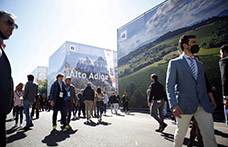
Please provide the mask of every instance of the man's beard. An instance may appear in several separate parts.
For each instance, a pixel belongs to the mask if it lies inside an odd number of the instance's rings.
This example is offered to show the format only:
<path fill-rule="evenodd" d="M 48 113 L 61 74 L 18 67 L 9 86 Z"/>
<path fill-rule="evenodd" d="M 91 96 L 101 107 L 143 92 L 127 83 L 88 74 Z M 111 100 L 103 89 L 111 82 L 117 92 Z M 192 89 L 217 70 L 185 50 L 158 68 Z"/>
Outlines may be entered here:
<path fill-rule="evenodd" d="M 0 30 L 0 36 L 4 41 L 4 39 L 8 39 L 10 37 L 6 37 Z"/>

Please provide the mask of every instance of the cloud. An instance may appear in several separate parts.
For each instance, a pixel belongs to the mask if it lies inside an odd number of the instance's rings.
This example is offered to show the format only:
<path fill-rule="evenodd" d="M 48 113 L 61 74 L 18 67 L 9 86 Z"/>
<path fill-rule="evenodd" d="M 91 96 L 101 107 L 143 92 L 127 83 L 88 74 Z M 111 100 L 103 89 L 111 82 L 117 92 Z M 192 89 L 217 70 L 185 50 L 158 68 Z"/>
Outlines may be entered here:
<path fill-rule="evenodd" d="M 215 0 L 217 1 L 211 0 L 168 0 L 160 5 L 158 8 L 153 9 L 150 13 L 154 13 L 150 19 L 146 22 L 143 27 L 141 23 L 139 29 L 139 22 L 135 21 L 132 23 L 136 23 L 135 27 L 129 27 L 129 29 L 134 29 L 134 32 L 132 36 L 128 35 L 128 37 L 125 41 L 121 41 L 118 39 L 119 58 L 124 56 L 134 50 L 140 45 L 148 41 L 153 41 L 167 32 L 177 30 L 177 29 L 189 26 L 213 16 L 215 16 L 219 13 L 227 8 L 228 4 L 228 0 Z M 132 32 L 132 30 L 128 30 L 128 32 Z M 155 13 L 152 11 L 156 11 Z M 125 30 L 120 30 L 123 31 Z"/>
<path fill-rule="evenodd" d="M 220 12 L 226 8 L 226 7 L 223 6 L 228 6 L 228 1 L 220 0 L 215 1 L 207 0 L 193 0 L 189 1 L 185 0 L 170 0 L 162 4 L 162 6 L 158 8 L 156 13 L 150 18 L 146 24 L 146 31 L 147 39 L 156 38 L 168 32 L 168 31 L 172 31 L 183 27 L 189 26 L 200 21 L 208 18 L 209 17 L 215 16 Z"/>
<path fill-rule="evenodd" d="M 139 31 L 139 32 L 132 36 L 130 37 L 132 38 L 127 38 L 126 40 L 122 41 L 120 40 L 122 39 L 118 39 L 118 49 L 119 47 L 118 54 L 118 59 L 124 56 L 135 49 L 135 48 L 146 40 L 146 36 L 144 31 Z"/>

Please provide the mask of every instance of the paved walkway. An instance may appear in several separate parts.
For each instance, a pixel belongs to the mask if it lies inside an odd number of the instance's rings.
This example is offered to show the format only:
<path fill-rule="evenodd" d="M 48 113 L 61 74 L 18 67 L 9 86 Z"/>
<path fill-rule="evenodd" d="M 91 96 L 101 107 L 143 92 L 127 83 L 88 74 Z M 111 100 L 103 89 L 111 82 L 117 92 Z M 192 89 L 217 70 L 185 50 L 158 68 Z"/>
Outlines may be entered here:
<path fill-rule="evenodd" d="M 8 142 L 7 147 L 34 147 L 51 146 L 74 147 L 132 147 L 136 146 L 145 147 L 169 147 L 173 145 L 173 136 L 176 126 L 171 120 L 166 119 L 165 122 L 169 125 L 162 134 L 154 131 L 158 126 L 154 119 L 147 114 L 139 113 L 130 113 L 129 115 L 125 115 L 121 113 L 120 115 L 112 115 L 109 110 L 106 116 L 103 117 L 103 122 L 99 124 L 96 118 L 93 118 L 93 123 L 89 124 L 85 123 L 87 119 L 82 119 L 71 121 L 72 130 L 68 130 L 67 132 L 62 132 L 58 122 L 57 131 L 52 131 L 52 112 L 41 112 L 39 120 L 34 120 L 34 127 L 30 130 L 26 131 L 19 129 L 21 128 L 12 129 L 12 125 L 14 124 L 14 121 L 11 121 L 12 116 L 10 114 L 8 117 L 7 128 L 7 132 Z M 224 123 L 215 123 L 215 127 L 216 139 L 220 147 L 228 146 L 228 127 L 226 127 Z M 186 136 L 184 144 L 186 146 L 189 136 L 189 131 Z M 59 115 L 58 119 L 60 119 L 60 112 Z M 198 142 L 195 142 L 196 147 Z"/>

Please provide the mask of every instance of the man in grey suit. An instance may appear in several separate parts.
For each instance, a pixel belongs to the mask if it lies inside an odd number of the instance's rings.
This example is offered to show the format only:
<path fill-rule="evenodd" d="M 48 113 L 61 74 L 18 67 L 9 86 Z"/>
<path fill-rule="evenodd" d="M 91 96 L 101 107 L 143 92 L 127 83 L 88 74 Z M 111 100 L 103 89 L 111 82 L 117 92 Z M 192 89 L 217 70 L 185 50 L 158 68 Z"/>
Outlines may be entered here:
<path fill-rule="evenodd" d="M 34 78 L 34 76 L 33 75 L 29 75 L 27 76 L 28 80 L 28 81 L 25 86 L 23 101 L 24 111 L 26 118 L 26 127 L 25 125 L 24 130 L 28 130 L 31 127 L 33 127 L 32 119 L 30 115 L 29 110 L 30 106 L 34 104 L 35 99 L 35 95 L 36 97 L 38 93 L 38 85 L 34 83 L 33 84 Z"/>
<path fill-rule="evenodd" d="M 8 13 L 4 11 L 0 11 L 0 72 L 1 70 L 0 75 L 0 146 L 6 146 L 6 138 L 5 123 L 7 114 L 11 111 L 13 102 L 13 80 L 11 76 L 11 67 L 8 59 L 5 53 L 5 45 L 3 42 L 3 40 L 5 40 L 9 38 L 12 34 L 14 29 L 17 28 L 17 25 L 15 24 L 14 17 L 15 19 L 14 15 Z"/>
<path fill-rule="evenodd" d="M 217 146 L 214 134 L 214 127 L 212 115 L 213 109 L 208 97 L 206 87 L 203 66 L 203 64 L 194 58 L 193 54 L 198 52 L 199 50 L 198 44 L 195 35 L 182 35 L 179 41 L 180 46 L 184 53 L 181 56 L 170 61 L 168 67 L 167 72 L 166 83 L 167 95 L 171 110 L 173 114 L 177 120 L 177 128 L 174 135 L 174 143 L 175 147 L 182 147 L 183 143 L 188 128 L 191 119 L 193 115 L 197 121 L 203 138 L 203 142 L 205 147 L 215 147 Z"/>
<path fill-rule="evenodd" d="M 228 126 L 228 116 L 227 118 L 228 110 L 228 44 L 224 44 L 220 49 L 221 58 L 219 62 L 220 69 L 221 75 L 222 90 L 224 102 L 224 111 L 226 126 Z"/>

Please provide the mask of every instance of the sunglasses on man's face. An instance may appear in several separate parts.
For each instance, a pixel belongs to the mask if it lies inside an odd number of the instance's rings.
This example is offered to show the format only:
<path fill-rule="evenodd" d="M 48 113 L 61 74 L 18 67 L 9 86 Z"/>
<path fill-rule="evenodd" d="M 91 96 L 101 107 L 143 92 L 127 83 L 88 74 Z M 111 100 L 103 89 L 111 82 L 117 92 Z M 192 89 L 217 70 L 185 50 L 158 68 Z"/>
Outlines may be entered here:
<path fill-rule="evenodd" d="M 18 25 L 16 24 L 15 23 L 15 22 L 9 19 L 0 19 L 0 21 L 5 21 L 9 26 L 13 26 L 14 24 L 14 28 L 17 29 L 18 29 Z"/>

